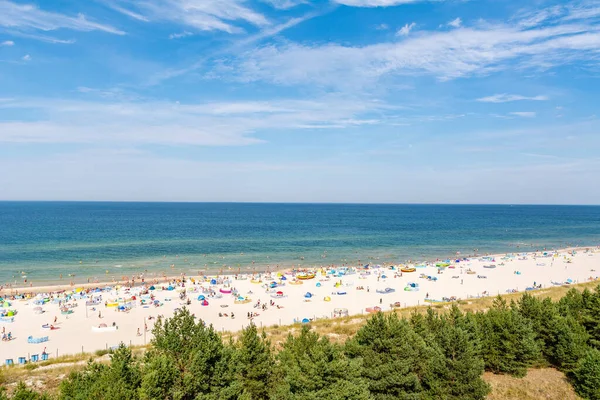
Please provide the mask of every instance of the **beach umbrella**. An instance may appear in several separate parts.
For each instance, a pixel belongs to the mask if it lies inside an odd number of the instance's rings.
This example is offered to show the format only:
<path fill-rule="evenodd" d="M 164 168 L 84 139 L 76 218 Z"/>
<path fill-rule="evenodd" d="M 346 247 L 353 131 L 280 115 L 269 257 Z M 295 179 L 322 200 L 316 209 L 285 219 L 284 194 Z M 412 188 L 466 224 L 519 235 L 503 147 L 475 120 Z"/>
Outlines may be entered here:
<path fill-rule="evenodd" d="M 311 298 L 313 296 L 312 293 L 308 292 L 303 296 L 306 298 Z"/>
<path fill-rule="evenodd" d="M 197 300 L 201 301 L 205 300 L 205 296 L 203 295 L 199 295 L 197 299 Z"/>
<path fill-rule="evenodd" d="M 316 285 L 316 287 L 321 287 L 321 283 L 319 282 L 317 282 Z"/>
<path fill-rule="evenodd" d="M 209 304 L 207 300 L 203 300 L 201 304 L 203 306 L 208 306 Z"/>
<path fill-rule="evenodd" d="M 283 296 L 283 292 L 281 291 L 277 291 L 276 294 L 278 296 Z"/>

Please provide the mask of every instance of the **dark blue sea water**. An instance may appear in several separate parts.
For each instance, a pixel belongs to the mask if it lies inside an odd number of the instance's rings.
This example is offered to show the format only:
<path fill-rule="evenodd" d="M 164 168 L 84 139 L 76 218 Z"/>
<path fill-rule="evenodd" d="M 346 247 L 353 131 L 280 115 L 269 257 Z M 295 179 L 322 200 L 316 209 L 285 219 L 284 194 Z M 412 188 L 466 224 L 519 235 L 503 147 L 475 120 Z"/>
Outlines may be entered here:
<path fill-rule="evenodd" d="M 479 253 L 513 252 L 573 245 L 587 246 L 600 244 L 600 207 L 588 206 L 428 205 L 268 204 L 210 203 L 105 203 L 61 202 L 0 202 L 0 282 L 22 282 L 22 274 L 35 284 L 59 280 L 61 273 L 65 281 L 69 273 L 75 273 L 77 282 L 85 282 L 88 278 L 104 280 L 140 272 L 176 274 L 181 272 L 194 273 L 202 269 L 241 271 L 275 266 L 377 263 L 432 259 L 452 256 L 458 251 L 468 255 L 478 248 Z"/>

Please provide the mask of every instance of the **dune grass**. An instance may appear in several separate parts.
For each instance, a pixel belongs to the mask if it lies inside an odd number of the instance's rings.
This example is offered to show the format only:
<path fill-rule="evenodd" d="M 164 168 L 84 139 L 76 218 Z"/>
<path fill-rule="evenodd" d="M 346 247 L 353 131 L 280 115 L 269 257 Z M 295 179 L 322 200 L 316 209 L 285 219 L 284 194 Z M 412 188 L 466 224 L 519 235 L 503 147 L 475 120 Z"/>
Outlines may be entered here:
<path fill-rule="evenodd" d="M 581 399 L 575 393 L 572 387 L 561 372 L 551 368 L 530 369 L 524 378 L 517 378 L 506 375 L 496 375 L 489 373 L 485 373 L 483 377 L 485 381 L 491 385 L 492 389 L 491 393 L 487 397 L 488 400 L 537 400 L 541 399 L 552 400 L 572 400 Z"/>

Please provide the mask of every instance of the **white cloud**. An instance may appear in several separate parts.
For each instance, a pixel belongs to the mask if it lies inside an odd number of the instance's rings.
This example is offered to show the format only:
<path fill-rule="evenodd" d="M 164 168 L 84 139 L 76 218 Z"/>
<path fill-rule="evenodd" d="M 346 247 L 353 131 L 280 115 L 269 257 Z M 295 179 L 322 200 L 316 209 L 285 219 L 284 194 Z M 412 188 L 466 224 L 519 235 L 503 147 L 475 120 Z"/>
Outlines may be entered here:
<path fill-rule="evenodd" d="M 239 40 L 231 45 L 214 52 L 208 55 L 205 55 L 191 65 L 184 68 L 176 69 L 169 69 L 161 72 L 161 73 L 151 77 L 149 84 L 154 85 L 164 80 L 173 78 L 199 69 L 205 66 L 205 63 L 212 57 L 224 55 L 230 53 L 240 53 L 245 47 L 270 37 L 275 36 L 284 31 L 322 14 L 317 12 L 308 13 L 301 17 L 291 18 L 286 22 L 276 25 L 265 27 L 259 32 Z"/>
<path fill-rule="evenodd" d="M 512 115 L 525 118 L 531 118 L 536 117 L 536 112 L 530 112 L 520 111 L 518 112 L 511 112 L 510 115 Z"/>
<path fill-rule="evenodd" d="M 488 74 L 505 69 L 527 69 L 541 71 L 565 64 L 596 60 L 600 49 L 600 26 L 592 23 L 564 24 L 554 26 L 522 27 L 517 23 L 510 25 L 505 24 L 495 25 L 485 24 L 470 28 L 463 27 L 447 31 L 423 31 L 416 37 L 411 36 L 399 42 L 389 42 L 355 47 L 336 44 L 315 45 L 283 44 L 266 46 L 219 60 L 210 76 L 238 80 L 243 82 L 264 81 L 280 85 L 315 84 L 336 88 L 361 87 L 372 85 L 385 76 L 396 75 L 430 75 L 442 80 Z"/>
<path fill-rule="evenodd" d="M 457 18 L 449 22 L 448 25 L 449 26 L 456 28 L 457 28 L 461 27 L 462 23 L 462 21 L 460 17 L 457 17 Z"/>
<path fill-rule="evenodd" d="M 97 23 L 89 20 L 82 14 L 73 17 L 58 13 L 45 11 L 42 10 L 33 5 L 25 4 L 19 4 L 6 0 L 0 0 L 0 27 L 11 30 L 24 33 L 32 31 L 53 31 L 63 28 L 78 31 L 94 31 L 96 30 L 119 35 L 124 35 L 124 32 L 109 25 Z"/>
<path fill-rule="evenodd" d="M 169 35 L 169 39 L 175 39 L 187 37 L 193 35 L 193 33 L 186 31 L 179 33 L 174 33 Z"/>
<path fill-rule="evenodd" d="M 273 7 L 277 9 L 289 9 L 297 6 L 301 4 L 305 4 L 309 1 L 307 0 L 261 0 L 271 5 Z"/>
<path fill-rule="evenodd" d="M 398 36 L 407 36 L 410 32 L 416 25 L 416 24 L 417 23 L 413 22 L 409 24 L 408 23 L 403 26 L 396 34 Z"/>
<path fill-rule="evenodd" d="M 261 14 L 244 6 L 245 0 L 222 0 L 218 1 L 196 0 L 149 0 L 145 1 L 127 0 L 116 0 L 119 4 L 111 4 L 110 7 L 128 16 L 136 15 L 140 19 L 151 21 L 166 21 L 203 31 L 217 30 L 232 33 L 243 32 L 242 28 L 231 23 L 238 21 L 252 24 L 256 26 L 262 26 L 269 25 L 269 21 Z"/>
<path fill-rule="evenodd" d="M 0 46 L 14 46 L 14 41 L 8 40 L 6 41 L 4 41 L 0 43 Z"/>
<path fill-rule="evenodd" d="M 24 61 L 30 61 L 32 59 L 30 55 L 28 54 L 22 57 L 23 62 Z"/>
<path fill-rule="evenodd" d="M 503 93 L 505 94 L 497 94 L 490 96 L 479 98 L 476 100 L 480 102 L 495 103 L 503 103 L 507 102 L 527 100 L 528 101 L 547 101 L 549 97 L 541 95 L 528 97 L 528 96 L 509 94 Z"/>
<path fill-rule="evenodd" d="M 14 116 L 23 110 L 40 116 L 35 120 L 22 119 L 0 122 L 0 142 L 35 143 L 76 143 L 99 144 L 122 143 L 126 145 L 150 144 L 219 146 L 246 145 L 261 143 L 261 139 L 253 136 L 255 132 L 312 129 L 331 129 L 348 128 L 368 124 L 376 124 L 386 109 L 386 104 L 329 96 L 313 100 L 284 100 L 216 103 L 182 104 L 176 102 L 124 101 L 100 102 L 53 99 L 11 100 L 0 102 L 0 108 L 15 110 Z M 97 94 L 95 89 L 79 87 L 78 92 Z"/>
<path fill-rule="evenodd" d="M 422 2 L 427 0 L 332 0 L 339 4 L 350 6 L 359 7 L 386 7 Z"/>
<path fill-rule="evenodd" d="M 106 3 L 106 5 L 116 11 L 136 20 L 145 22 L 149 22 L 149 19 L 140 14 L 137 13 L 119 6 L 116 4 L 112 3 L 108 2 L 110 3 Z"/>
<path fill-rule="evenodd" d="M 375 29 L 380 31 L 387 30 L 389 29 L 389 25 L 388 25 L 384 23 L 381 24 L 376 26 Z"/>

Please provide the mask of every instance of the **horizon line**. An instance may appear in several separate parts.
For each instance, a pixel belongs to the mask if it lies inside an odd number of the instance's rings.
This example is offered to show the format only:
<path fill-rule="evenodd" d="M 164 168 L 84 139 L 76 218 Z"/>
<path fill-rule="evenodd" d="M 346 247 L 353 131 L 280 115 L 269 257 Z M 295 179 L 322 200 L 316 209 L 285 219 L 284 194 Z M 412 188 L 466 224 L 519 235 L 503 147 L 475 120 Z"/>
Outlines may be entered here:
<path fill-rule="evenodd" d="M 546 206 L 569 206 L 596 207 L 600 206 L 600 204 L 585 203 L 579 204 L 555 203 L 442 203 L 444 202 L 436 203 L 400 202 L 329 202 L 325 201 L 321 202 L 297 202 L 275 201 L 222 201 L 168 200 L 10 200 L 0 199 L 0 203 L 99 203 L 106 203 L 155 204 L 271 204 L 304 205 L 396 205 L 451 206 Z"/>

